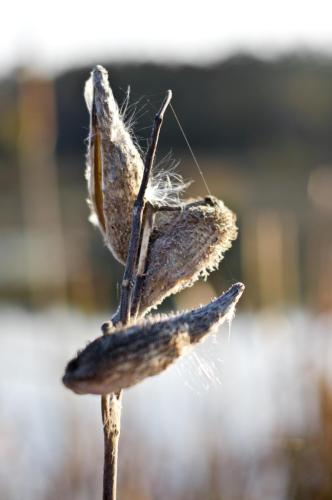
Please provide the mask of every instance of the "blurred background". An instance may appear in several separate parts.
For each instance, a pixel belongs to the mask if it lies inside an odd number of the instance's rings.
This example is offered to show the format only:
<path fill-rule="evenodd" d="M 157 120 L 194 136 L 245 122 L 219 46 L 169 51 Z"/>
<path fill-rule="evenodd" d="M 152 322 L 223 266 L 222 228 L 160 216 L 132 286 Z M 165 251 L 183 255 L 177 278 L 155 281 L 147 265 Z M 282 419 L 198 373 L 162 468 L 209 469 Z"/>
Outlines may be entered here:
<path fill-rule="evenodd" d="M 71 395 L 59 382 L 66 363 L 80 347 L 99 334 L 99 325 L 109 317 L 118 303 L 122 269 L 106 249 L 97 230 L 89 224 L 84 173 L 89 120 L 83 97 L 84 84 L 94 64 L 101 63 L 108 69 L 113 91 L 120 105 L 131 88 L 128 115 L 133 117 L 135 134 L 144 150 L 154 116 L 167 88 L 173 89 L 173 106 L 199 162 L 209 189 L 238 214 L 239 237 L 216 273 L 162 304 L 163 310 L 189 308 L 208 301 L 237 280 L 247 285 L 234 320 L 197 350 L 161 376 L 148 380 L 125 393 L 120 454 L 119 499 L 332 499 L 332 384 L 331 361 L 332 291 L 332 54 L 331 7 L 321 0 L 310 8 L 297 1 L 270 6 L 260 1 L 224 3 L 206 0 L 204 8 L 172 1 L 161 7 L 148 0 L 136 4 L 116 5 L 102 1 L 96 6 L 61 1 L 47 7 L 37 2 L 11 2 L 3 12 L 0 63 L 0 358 L 0 487 L 2 499 L 89 499 L 101 496 L 102 436 L 98 398 Z M 206 189 L 172 113 L 168 111 L 161 135 L 158 159 L 180 161 L 177 170 L 186 180 L 192 180 L 187 196 L 206 195 Z"/>

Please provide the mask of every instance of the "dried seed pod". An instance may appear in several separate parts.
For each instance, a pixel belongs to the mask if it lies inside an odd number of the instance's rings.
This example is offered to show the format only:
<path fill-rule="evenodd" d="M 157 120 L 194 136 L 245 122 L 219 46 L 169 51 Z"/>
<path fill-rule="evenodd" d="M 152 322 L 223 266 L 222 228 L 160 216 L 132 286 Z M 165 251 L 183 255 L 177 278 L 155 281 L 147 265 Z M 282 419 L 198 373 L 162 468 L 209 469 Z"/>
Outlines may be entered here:
<path fill-rule="evenodd" d="M 87 174 L 90 197 L 90 204 L 104 236 L 107 245 L 119 262 L 125 262 L 129 241 L 133 206 L 137 196 L 142 178 L 143 162 L 123 121 L 109 85 L 107 71 L 99 65 L 93 71 L 88 86 L 93 97 L 86 97 L 91 114 L 91 131 L 89 145 Z M 152 236 L 139 312 L 142 314 L 161 303 L 164 298 L 192 284 L 201 276 L 207 276 L 208 272 L 217 267 L 223 255 L 237 235 L 235 216 L 222 202 L 211 196 L 195 203 L 188 202 L 182 203 L 180 212 L 158 212 L 154 220 L 154 231 Z M 165 194 L 165 189 L 173 190 L 169 182 L 162 184 L 160 174 L 150 184 L 146 194 L 147 202 L 164 205 L 168 198 L 174 201 L 174 197 Z M 177 195 L 182 190 L 179 181 L 176 189 Z"/>
<path fill-rule="evenodd" d="M 85 95 L 88 108 L 90 112 L 90 132 L 87 159 L 87 170 L 86 174 L 90 199 L 90 205 L 92 213 L 92 220 L 98 224 L 103 234 L 107 245 L 117 260 L 124 263 L 126 258 L 130 235 L 133 205 L 138 193 L 143 173 L 144 165 L 142 159 L 120 114 L 119 109 L 109 85 L 107 71 L 101 66 L 96 66 L 92 72 L 90 80 L 86 84 Z"/>
<path fill-rule="evenodd" d="M 120 112 L 109 84 L 107 71 L 101 66 L 96 66 L 93 70 L 85 88 L 85 97 L 90 116 L 90 132 L 88 144 L 86 178 L 87 178 L 91 215 L 90 220 L 99 226 L 107 245 L 114 255 L 121 263 L 125 263 L 129 241 L 133 206 L 139 190 L 144 170 L 144 163 Z M 179 175 L 173 172 L 174 164 L 168 172 L 159 172 L 151 178 L 146 194 L 146 199 L 153 204 L 171 205 L 179 202 L 179 197 L 181 193 L 187 186 Z"/>
<path fill-rule="evenodd" d="M 245 289 L 243 284 L 237 283 L 221 296 L 205 306 L 171 317 L 148 319 L 128 328 L 115 328 L 112 334 L 101 337 L 92 342 L 67 365 L 63 379 L 63 383 L 70 389 L 79 394 L 105 394 L 118 391 L 124 388 L 132 386 L 148 377 L 158 374 L 178 359 L 189 346 L 197 343 L 224 321 L 226 317 L 230 314 Z"/>
<path fill-rule="evenodd" d="M 140 306 L 141 313 L 158 305 L 169 295 L 177 293 L 185 287 L 191 286 L 200 277 L 206 277 L 210 271 L 216 269 L 223 256 L 224 252 L 231 247 L 232 241 L 237 237 L 236 217 L 221 201 L 213 197 L 208 197 L 203 200 L 185 205 L 180 213 L 168 214 L 168 218 L 161 219 L 161 214 L 157 215 L 156 230 L 152 237 L 146 273 L 143 288 Z"/>

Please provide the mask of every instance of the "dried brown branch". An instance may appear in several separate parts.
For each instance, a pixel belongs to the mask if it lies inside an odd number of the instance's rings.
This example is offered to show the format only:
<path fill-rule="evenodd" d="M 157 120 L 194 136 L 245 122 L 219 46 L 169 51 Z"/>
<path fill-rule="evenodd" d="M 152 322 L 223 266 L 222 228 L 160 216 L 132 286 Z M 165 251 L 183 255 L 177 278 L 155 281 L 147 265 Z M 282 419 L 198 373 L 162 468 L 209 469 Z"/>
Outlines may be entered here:
<path fill-rule="evenodd" d="M 161 127 L 165 111 L 171 99 L 173 93 L 169 90 L 159 112 L 156 115 L 145 162 L 143 176 L 138 195 L 134 204 L 130 239 L 125 270 L 123 278 L 118 319 L 124 327 L 130 321 L 131 313 L 132 293 L 136 281 L 134 303 L 135 310 L 133 314 L 137 315 L 138 307 L 140 302 L 141 284 L 146 264 L 149 242 L 153 221 L 153 212 L 149 208 L 145 211 L 145 195 L 154 161 Z M 120 434 L 121 402 L 122 394 L 120 389 L 115 391 L 111 390 L 103 392 L 101 404 L 104 433 L 104 464 L 103 487 L 103 500 L 116 500 L 118 443 Z M 138 274 L 138 281 L 134 278 Z"/>
<path fill-rule="evenodd" d="M 150 203 L 146 203 L 143 219 L 143 228 L 141 242 L 140 253 L 135 280 L 135 285 L 133 291 L 132 303 L 131 310 L 131 318 L 135 319 L 137 318 L 140 306 L 142 291 L 142 287 L 144 282 L 149 250 L 150 239 L 153 228 L 154 223 L 155 213 L 153 208 Z"/>
<path fill-rule="evenodd" d="M 103 482 L 103 500 L 116 500 L 117 484 L 118 449 L 120 433 L 121 407 L 121 393 L 112 393 L 101 396 L 101 405 L 104 439 L 104 459 Z"/>
<path fill-rule="evenodd" d="M 166 109 L 169 104 L 172 97 L 172 92 L 168 90 L 164 101 L 159 111 L 156 115 L 152 132 L 149 146 L 146 157 L 142 181 L 138 195 L 134 205 L 130 239 L 125 271 L 122 284 L 120 303 L 120 320 L 124 326 L 129 319 L 131 304 L 131 298 L 132 290 L 134 285 L 133 278 L 139 250 L 143 213 L 145 204 L 145 195 L 154 161 L 161 127 Z"/>

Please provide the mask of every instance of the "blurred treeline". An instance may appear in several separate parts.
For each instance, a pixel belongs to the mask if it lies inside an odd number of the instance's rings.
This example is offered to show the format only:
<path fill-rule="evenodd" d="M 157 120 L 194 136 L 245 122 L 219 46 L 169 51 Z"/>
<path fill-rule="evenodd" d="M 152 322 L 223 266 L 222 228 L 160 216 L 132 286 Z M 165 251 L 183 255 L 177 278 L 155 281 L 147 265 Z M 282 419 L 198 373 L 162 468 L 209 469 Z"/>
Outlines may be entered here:
<path fill-rule="evenodd" d="M 182 306 L 205 301 L 237 279 L 248 284 L 244 302 L 247 307 L 308 307 L 317 310 L 332 309 L 332 231 L 332 59 L 315 55 L 293 54 L 271 61 L 263 61 L 241 54 L 212 66 L 164 66 L 152 64 L 106 64 L 114 94 L 120 103 L 124 101 L 130 85 L 130 99 L 126 116 L 133 116 L 133 129 L 144 151 L 154 114 L 168 88 L 174 91 L 173 105 L 203 171 L 211 192 L 224 200 L 238 215 L 240 237 L 226 256 L 220 269 L 209 281 L 179 295 L 178 305 Z M 0 220 L 1 242 L 0 299 L 19 301 L 36 306 L 60 301 L 90 309 L 115 307 L 122 270 L 105 248 L 97 231 L 88 222 L 84 173 L 85 140 L 88 134 L 88 117 L 82 91 L 91 68 L 82 68 L 67 72 L 53 79 L 34 75 L 27 69 L 20 69 L 0 82 L 0 147 L 1 175 Z M 178 170 L 186 180 L 194 179 L 187 195 L 206 195 L 206 190 L 170 109 L 162 129 L 159 160 L 171 150 L 174 158 L 181 161 Z"/>

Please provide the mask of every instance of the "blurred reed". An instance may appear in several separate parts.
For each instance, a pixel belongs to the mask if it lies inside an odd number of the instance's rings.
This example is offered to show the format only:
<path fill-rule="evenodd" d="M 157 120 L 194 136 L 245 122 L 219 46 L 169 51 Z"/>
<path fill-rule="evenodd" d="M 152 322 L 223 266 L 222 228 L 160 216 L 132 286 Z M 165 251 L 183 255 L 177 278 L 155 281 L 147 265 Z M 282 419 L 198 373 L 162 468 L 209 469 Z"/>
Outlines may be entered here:
<path fill-rule="evenodd" d="M 331 315 L 316 316 L 299 311 L 280 314 L 237 314 L 232 326 L 232 335 L 229 342 L 226 325 L 200 348 L 200 361 L 213 368 L 208 386 L 194 358 L 186 360 L 163 373 L 127 391 L 125 398 L 124 424 L 126 429 L 120 444 L 120 464 L 119 493 L 121 499 L 197 500 L 201 499 L 300 500 L 306 499 L 329 500 L 332 494 L 332 383 L 330 363 L 332 350 Z M 1 498 L 33 500 L 84 500 L 100 496 L 100 472 L 102 461 L 102 432 L 95 432 L 99 427 L 99 409 L 94 397 L 75 398 L 60 386 L 59 377 L 64 363 L 78 343 L 83 344 L 93 337 L 102 318 L 59 309 L 34 313 L 18 308 L 1 308 L 0 313 L 2 332 L 2 348 L 0 354 L 1 411 L 0 416 L 0 482 Z M 24 354 L 16 363 L 18 344 Z M 150 401 L 147 405 L 140 404 L 143 399 Z M 13 475 L 13 463 L 18 473 Z"/>
<path fill-rule="evenodd" d="M 63 231 L 58 185 L 57 170 L 54 153 L 57 129 L 55 111 L 55 103 L 54 90 L 52 81 L 39 78 L 25 78 L 23 74 L 18 82 L 18 93 L 17 102 L 19 135 L 18 140 L 19 174 L 23 221 L 24 219 L 24 248 L 21 255 L 25 260 L 24 268 L 26 272 L 25 278 L 31 303 L 35 305 L 42 303 L 45 289 L 53 289 L 57 297 L 66 301 L 67 281 L 65 249 L 65 239 Z"/>
<path fill-rule="evenodd" d="M 20 197 L 23 223 L 23 247 L 19 249 L 23 261 L 21 278 L 22 282 L 21 286 L 29 297 L 28 302 L 35 307 L 55 301 L 65 303 L 71 300 L 84 306 L 94 307 L 94 297 L 91 278 L 91 266 L 89 260 L 89 240 L 80 232 L 79 242 L 74 240 L 78 230 L 64 219 L 58 166 L 55 155 L 55 149 L 58 132 L 56 110 L 56 100 L 53 80 L 25 75 L 24 71 L 17 80 L 18 146 L 17 144 Z M 74 218 L 74 225 L 78 221 Z M 71 254 L 75 248 L 75 255 Z M 70 209 L 74 204 L 70 203 Z"/>
<path fill-rule="evenodd" d="M 11 144 L 9 133 L 16 122 L 17 128 L 16 158 L 5 153 L 1 159 L 1 174 L 3 178 L 0 201 L 1 212 L 0 221 L 2 267 L 0 271 L 0 296 L 2 300 L 21 301 L 39 306 L 55 301 L 77 305 L 86 309 L 104 308 L 117 304 L 117 285 L 121 276 L 121 267 L 112 261 L 106 248 L 101 248 L 98 243 L 98 236 L 91 231 L 87 221 L 88 209 L 84 201 L 85 186 L 82 177 L 85 161 L 82 154 L 56 155 L 56 143 L 65 140 L 64 134 L 69 132 L 59 120 L 60 110 L 54 82 L 47 78 L 18 73 L 16 80 L 16 93 L 0 100 L 5 103 L 4 116 L 9 128 L 1 128 L 1 144 Z M 267 153 L 256 153 L 256 167 L 245 165 L 245 156 L 239 159 L 223 154 L 210 156 L 205 152 L 199 154 L 200 163 L 211 191 L 226 201 L 239 215 L 240 241 L 235 243 L 233 251 L 221 270 L 207 284 L 201 283 L 200 288 L 187 290 L 176 299 L 180 305 L 191 307 L 208 300 L 237 279 L 249 284 L 243 302 L 248 308 L 295 307 L 299 306 L 326 311 L 332 308 L 331 276 L 332 241 L 331 230 L 332 168 L 329 163 L 317 164 L 313 161 L 311 170 L 292 171 L 291 179 L 287 171 L 276 168 L 282 160 L 291 164 L 295 159 L 277 145 Z M 195 182 L 188 190 L 189 196 L 195 196 L 205 189 L 185 151 L 175 156 L 183 159 L 179 169 L 186 180 L 195 177 Z"/>
<path fill-rule="evenodd" d="M 251 292 L 248 299 L 252 305 L 261 308 L 286 306 L 290 307 L 300 303 L 299 245 L 299 227 L 294 213 L 281 213 L 275 210 L 261 210 L 247 215 L 242 218 L 241 253 L 241 262 L 244 279 L 250 284 Z"/>

